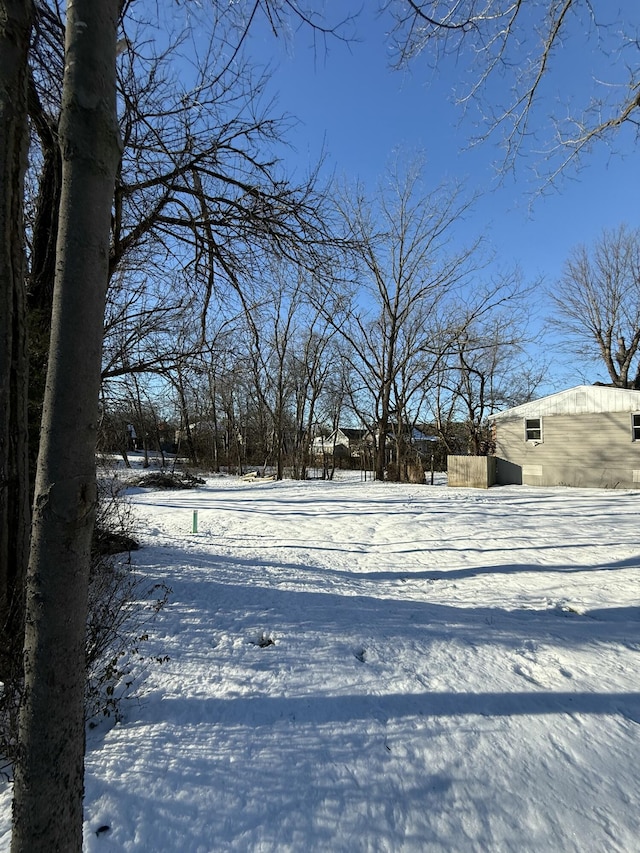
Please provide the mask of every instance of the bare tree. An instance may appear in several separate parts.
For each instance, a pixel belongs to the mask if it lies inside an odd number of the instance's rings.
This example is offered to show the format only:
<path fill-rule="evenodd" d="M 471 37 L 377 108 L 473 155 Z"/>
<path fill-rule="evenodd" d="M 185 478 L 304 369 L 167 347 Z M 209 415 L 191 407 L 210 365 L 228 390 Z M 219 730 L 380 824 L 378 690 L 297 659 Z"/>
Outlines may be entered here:
<path fill-rule="evenodd" d="M 293 477 L 297 479 L 306 479 L 310 456 L 310 449 L 318 416 L 322 410 L 322 399 L 329 387 L 331 375 L 336 368 L 335 329 L 332 329 L 322 311 L 316 308 L 306 313 L 293 348 L 293 354 L 290 367 L 293 385 L 292 406 L 293 440 L 290 454 L 291 458 Z"/>
<path fill-rule="evenodd" d="M 117 173 L 110 251 L 103 376 L 107 378 L 170 367 L 173 336 L 166 332 L 182 324 L 185 313 L 199 314 L 203 333 L 209 302 L 217 296 L 223 301 L 228 290 L 245 288 L 268 257 L 275 254 L 314 266 L 313 256 L 331 239 L 328 215 L 317 167 L 295 184 L 288 178 L 276 153 L 289 125 L 264 94 L 268 76 L 255 71 L 239 50 L 253 19 L 265 13 L 275 28 L 297 22 L 312 25 L 315 35 L 336 35 L 337 27 L 323 25 L 320 17 L 293 1 L 261 0 L 252 4 L 211 4 L 201 29 L 192 28 L 177 16 L 177 30 L 167 38 L 158 23 L 149 21 L 137 4 L 127 4 L 117 75 L 123 150 Z M 59 120 L 64 26 L 61 3 L 38 0 L 31 64 L 29 109 L 35 133 L 29 246 L 31 265 L 28 286 L 31 327 L 31 421 L 39 421 L 44 383 L 39 380 L 46 366 L 60 188 Z"/>
<path fill-rule="evenodd" d="M 27 0 L 4 0 L 0 5 L 0 234 L 0 426 L 0 677 L 7 693 L 15 680 L 17 664 L 22 646 L 23 590 L 29 543 L 29 517 L 28 494 L 24 484 L 28 481 L 27 446 L 27 347 L 23 205 L 24 179 L 28 144 L 27 121 L 27 57 L 31 19 L 31 3 Z"/>
<path fill-rule="evenodd" d="M 594 4 L 580 0 L 461 0 L 452 4 L 438 0 L 384 0 L 382 7 L 390 11 L 396 23 L 391 37 L 398 66 L 414 60 L 419 54 L 437 66 L 451 56 L 455 57 L 458 77 L 467 70 L 467 84 L 457 99 L 466 106 L 480 106 L 486 135 L 499 126 L 504 132 L 507 161 L 512 162 L 525 145 L 529 150 L 533 139 L 538 153 L 543 145 L 546 180 L 552 179 L 570 162 L 574 161 L 600 140 L 612 141 L 617 133 L 626 128 L 637 137 L 640 125 L 640 64 L 637 57 L 640 40 L 640 7 L 634 3 L 627 3 L 622 11 L 617 4 Z M 580 43 L 579 60 L 583 62 L 571 71 L 576 82 L 574 91 L 568 90 L 562 66 L 562 52 L 569 41 Z M 541 127 L 536 121 L 544 102 L 547 106 L 549 123 Z"/>
<path fill-rule="evenodd" d="M 48 358 L 56 258 L 56 248 L 62 180 L 62 157 L 58 134 L 64 61 L 64 26 L 59 4 L 37 0 L 33 4 L 33 25 L 29 64 L 28 110 L 32 135 L 28 175 L 29 179 L 25 200 L 28 264 L 26 275 L 29 345 L 29 485 L 32 492 L 34 482 Z"/>
<path fill-rule="evenodd" d="M 640 230 L 621 226 L 613 231 L 605 230 L 592 247 L 578 246 L 566 262 L 561 279 L 550 295 L 558 314 L 551 320 L 563 336 L 566 344 L 573 351 L 591 361 L 595 358 L 605 365 L 611 384 L 617 387 L 640 389 Z"/>
<path fill-rule="evenodd" d="M 116 113 L 115 59 L 119 0 L 79 0 L 68 6 L 62 110 L 59 130 L 63 164 L 51 345 L 36 482 L 27 588 L 24 677 L 25 686 L 20 715 L 20 747 L 15 771 L 12 852 L 82 849 L 84 762 L 85 635 L 91 540 L 96 502 L 95 460 L 102 335 L 108 268 L 110 223 L 114 181 L 121 148 Z"/>
<path fill-rule="evenodd" d="M 226 464 L 230 471 L 234 469 L 241 474 L 247 461 L 248 446 L 250 439 L 249 421 L 252 411 L 256 406 L 256 402 L 253 398 L 250 371 L 245 357 L 236 353 L 233 358 L 229 358 L 219 373 L 216 384 L 217 404 L 222 417 L 224 433 L 224 447 Z M 259 435 L 261 440 L 259 456 L 264 459 L 265 453 L 264 447 L 265 433 L 264 428 Z M 258 417 L 262 412 L 262 408 L 258 407 Z"/>
<path fill-rule="evenodd" d="M 447 360 L 447 370 L 443 379 L 443 387 L 448 390 L 453 407 L 464 424 L 467 441 L 467 452 L 472 455 L 485 455 L 491 451 L 486 417 L 502 407 L 519 405 L 531 399 L 544 377 L 546 366 L 538 364 L 535 370 L 530 367 L 525 346 L 532 341 L 527 329 L 527 312 L 524 305 L 527 293 L 515 291 L 508 300 L 461 325 L 452 343 Z"/>
<path fill-rule="evenodd" d="M 276 468 L 277 480 L 283 479 L 285 457 L 290 439 L 290 410 L 296 383 L 291 371 L 294 344 L 298 333 L 303 296 L 300 277 L 289 266 L 272 270 L 268 286 L 262 288 L 264 294 L 251 304 L 246 304 L 245 322 L 248 333 L 248 356 L 252 371 L 255 395 L 264 413 L 268 414 L 270 441 L 269 455 Z"/>
<path fill-rule="evenodd" d="M 343 204 L 343 213 L 357 247 L 360 300 L 343 316 L 336 312 L 330 317 L 346 345 L 343 351 L 358 382 L 353 390 L 352 401 L 362 422 L 368 423 L 375 446 L 375 474 L 378 479 L 384 479 L 387 436 L 394 433 L 398 454 L 401 449 L 400 439 L 411 396 L 418 391 L 426 373 L 433 367 L 430 361 L 433 349 L 430 333 L 444 300 L 469 277 L 478 261 L 478 243 L 468 247 L 456 247 L 452 241 L 455 223 L 468 209 L 471 202 L 463 197 L 459 188 L 442 187 L 427 193 L 422 189 L 420 165 L 413 162 L 405 173 L 401 168 L 393 169 L 386 189 L 381 189 L 374 206 L 360 194 L 348 195 Z"/>
<path fill-rule="evenodd" d="M 196 353 L 201 349 L 202 343 L 199 334 L 193 334 L 187 343 L 178 331 L 187 326 L 197 327 L 200 309 L 188 289 L 184 274 L 167 270 L 162 278 L 120 272 L 111 279 L 105 312 L 102 379 L 106 381 L 145 373 L 150 374 L 163 372 L 185 357 L 186 351 Z"/>

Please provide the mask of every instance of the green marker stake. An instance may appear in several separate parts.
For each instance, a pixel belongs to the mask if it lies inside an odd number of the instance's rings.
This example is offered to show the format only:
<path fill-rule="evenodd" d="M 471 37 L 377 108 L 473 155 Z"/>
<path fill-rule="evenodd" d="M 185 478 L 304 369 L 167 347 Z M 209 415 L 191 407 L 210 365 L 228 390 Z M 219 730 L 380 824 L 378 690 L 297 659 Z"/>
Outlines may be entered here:
<path fill-rule="evenodd" d="M 192 530 L 193 534 L 198 532 L 198 511 L 194 509 L 193 513 L 193 517 Z"/>

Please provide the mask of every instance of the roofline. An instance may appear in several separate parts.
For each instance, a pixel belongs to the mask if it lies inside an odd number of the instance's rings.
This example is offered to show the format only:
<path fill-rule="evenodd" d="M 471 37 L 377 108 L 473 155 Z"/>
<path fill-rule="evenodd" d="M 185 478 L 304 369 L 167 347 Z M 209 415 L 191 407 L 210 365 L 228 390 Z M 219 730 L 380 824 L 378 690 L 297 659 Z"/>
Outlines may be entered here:
<path fill-rule="evenodd" d="M 516 417 L 522 412 L 534 408 L 537 403 L 542 403 L 580 391 L 588 392 L 595 388 L 602 389 L 606 392 L 619 393 L 630 395 L 638 395 L 639 407 L 640 409 L 640 390 L 625 388 L 619 388 L 615 386 L 596 384 L 588 385 L 582 384 L 541 397 L 502 411 L 494 413 L 488 416 L 488 420 L 492 420 L 510 417 Z"/>

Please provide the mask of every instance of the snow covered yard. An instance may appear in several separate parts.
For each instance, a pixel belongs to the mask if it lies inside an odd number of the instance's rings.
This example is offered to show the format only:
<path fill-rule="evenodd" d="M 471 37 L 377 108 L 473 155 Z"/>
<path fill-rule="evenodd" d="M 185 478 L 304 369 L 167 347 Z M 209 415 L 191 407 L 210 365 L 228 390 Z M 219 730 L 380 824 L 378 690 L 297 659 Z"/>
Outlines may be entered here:
<path fill-rule="evenodd" d="M 640 492 L 511 487 L 480 491 L 366 482 L 347 475 L 337 481 L 247 483 L 235 478 L 213 478 L 195 492 L 138 491 L 133 495 L 144 548 L 133 556 L 138 570 L 153 580 L 166 581 L 173 591 L 151 634 L 152 651 L 171 660 L 150 670 L 139 700 L 124 703 L 125 720 L 107 730 L 88 733 L 85 846 L 87 853 L 114 851 L 214 853 L 221 851 L 549 851 L 640 851 L 640 596 Z M 0 851 L 9 850 L 10 788 L 0 790 Z M 192 533 L 192 510 L 198 509 L 198 533 Z"/>

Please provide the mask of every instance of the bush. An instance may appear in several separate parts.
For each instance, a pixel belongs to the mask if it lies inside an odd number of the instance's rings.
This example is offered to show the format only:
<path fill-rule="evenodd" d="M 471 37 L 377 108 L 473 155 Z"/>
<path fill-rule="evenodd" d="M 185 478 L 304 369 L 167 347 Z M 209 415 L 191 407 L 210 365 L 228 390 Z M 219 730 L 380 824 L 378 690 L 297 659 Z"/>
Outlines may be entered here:
<path fill-rule="evenodd" d="M 146 657 L 141 647 L 148 638 L 149 625 L 167 602 L 171 590 L 164 584 L 149 584 L 146 579 L 132 571 L 129 554 L 94 560 L 90 585 L 86 648 L 87 676 L 85 702 L 85 713 L 90 726 L 94 726 L 100 717 L 113 717 L 120 720 L 120 701 L 131 695 L 142 674 Z M 160 663 L 168 658 L 153 657 Z"/>
<path fill-rule="evenodd" d="M 165 584 L 151 584 L 132 569 L 130 552 L 139 547 L 132 534 L 133 520 L 130 506 L 114 482 L 101 482 L 99 486 L 99 497 L 94 535 L 90 576 L 86 646 L 87 677 L 85 703 L 86 719 L 91 727 L 101 717 L 119 718 L 119 703 L 127 695 L 131 695 L 143 672 L 145 660 L 164 661 L 166 657 L 146 657 L 142 650 L 151 623 L 164 606 L 171 591 Z M 17 747 L 18 715 L 20 684 L 6 690 L 0 681 L 0 773 L 10 777 L 12 763 Z"/>
<path fill-rule="evenodd" d="M 133 523 L 130 505 L 122 495 L 118 484 L 110 481 L 101 484 L 99 506 L 94 534 L 94 549 L 89 586 L 89 599 L 86 644 L 87 679 L 86 688 L 86 716 L 91 725 L 101 716 L 119 718 L 119 704 L 122 698 L 131 693 L 138 678 L 134 673 L 142 670 L 145 657 L 140 648 L 148 638 L 148 627 L 166 603 L 171 590 L 163 583 L 151 584 L 131 568 L 131 551 L 140 547 L 132 534 Z M 162 662 L 165 658 L 154 657 L 155 661 Z"/>
<path fill-rule="evenodd" d="M 11 779 L 12 760 L 16 752 L 17 741 L 19 694 L 14 690 L 5 690 L 5 686 L 0 681 L 0 776 Z"/>
<path fill-rule="evenodd" d="M 186 472 L 172 473 L 164 472 L 153 472 L 130 481 L 131 485 L 156 489 L 162 489 L 173 490 L 198 488 L 196 486 L 205 484 L 205 480 Z"/>

